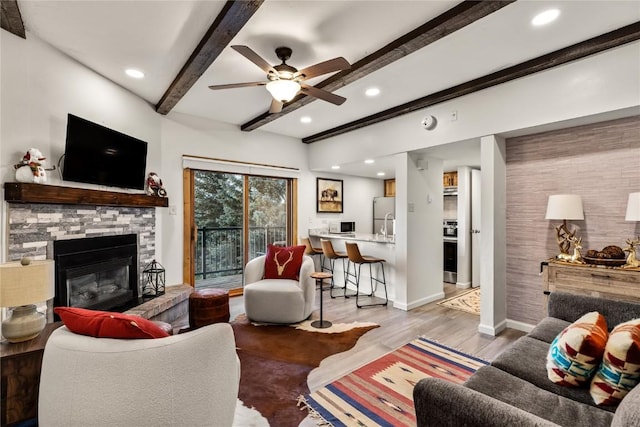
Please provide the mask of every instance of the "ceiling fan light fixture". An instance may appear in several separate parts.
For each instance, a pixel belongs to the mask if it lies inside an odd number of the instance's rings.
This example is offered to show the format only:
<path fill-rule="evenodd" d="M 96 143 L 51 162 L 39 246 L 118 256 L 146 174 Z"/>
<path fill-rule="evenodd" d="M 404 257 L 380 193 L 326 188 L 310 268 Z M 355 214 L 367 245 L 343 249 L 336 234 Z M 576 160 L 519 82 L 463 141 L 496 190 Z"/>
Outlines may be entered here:
<path fill-rule="evenodd" d="M 267 83 L 266 88 L 271 94 L 275 100 L 282 102 L 288 102 L 292 100 L 300 90 L 301 86 L 298 82 L 290 80 L 275 80 Z"/>

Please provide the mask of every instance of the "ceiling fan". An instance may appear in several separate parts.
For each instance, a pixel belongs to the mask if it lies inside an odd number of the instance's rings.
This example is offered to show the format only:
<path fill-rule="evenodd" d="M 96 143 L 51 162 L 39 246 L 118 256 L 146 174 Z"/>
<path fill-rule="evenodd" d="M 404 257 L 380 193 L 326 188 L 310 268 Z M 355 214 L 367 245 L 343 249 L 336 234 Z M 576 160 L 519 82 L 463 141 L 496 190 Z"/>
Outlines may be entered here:
<path fill-rule="evenodd" d="M 230 47 L 241 54 L 267 73 L 267 81 L 217 85 L 209 86 L 211 90 L 258 86 L 265 86 L 273 97 L 269 112 L 276 113 L 281 111 L 284 103 L 290 101 L 300 92 L 318 98 L 336 105 L 340 105 L 345 102 L 346 98 L 334 94 L 325 90 L 308 85 L 302 81 L 325 74 L 350 68 L 349 62 L 344 57 L 339 57 L 315 64 L 300 70 L 285 63 L 292 55 L 292 49 L 285 47 L 279 47 L 275 49 L 276 55 L 283 62 L 278 65 L 272 66 L 249 47 L 241 45 L 234 45 Z"/>

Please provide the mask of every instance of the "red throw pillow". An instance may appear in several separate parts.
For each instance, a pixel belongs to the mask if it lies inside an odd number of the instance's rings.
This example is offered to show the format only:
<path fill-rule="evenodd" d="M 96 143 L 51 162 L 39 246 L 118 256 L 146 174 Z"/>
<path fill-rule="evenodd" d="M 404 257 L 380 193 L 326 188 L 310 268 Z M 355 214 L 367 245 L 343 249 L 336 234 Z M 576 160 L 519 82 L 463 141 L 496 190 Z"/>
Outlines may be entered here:
<path fill-rule="evenodd" d="M 265 266 L 264 279 L 286 279 L 299 280 L 299 274 L 304 254 L 306 248 L 304 245 L 288 247 L 281 247 L 272 245 L 268 245 L 265 260 Z"/>
<path fill-rule="evenodd" d="M 59 315 L 67 328 L 74 333 L 84 335 L 101 338 L 116 338 L 133 339 L 162 338 L 170 335 L 154 323 L 141 317 L 133 315 L 129 315 L 121 313 L 100 311 L 71 307 L 55 307 L 54 312 Z"/>

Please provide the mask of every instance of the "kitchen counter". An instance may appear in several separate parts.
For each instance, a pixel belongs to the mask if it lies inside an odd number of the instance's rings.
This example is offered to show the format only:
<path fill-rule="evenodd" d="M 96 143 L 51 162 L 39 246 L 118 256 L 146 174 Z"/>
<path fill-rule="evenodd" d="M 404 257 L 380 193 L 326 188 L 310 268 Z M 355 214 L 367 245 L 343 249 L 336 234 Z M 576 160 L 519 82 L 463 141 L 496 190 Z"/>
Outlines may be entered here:
<path fill-rule="evenodd" d="M 357 241 L 377 243 L 384 243 L 388 244 L 395 245 L 395 241 L 392 236 L 386 237 L 379 234 L 355 233 L 340 233 L 318 232 L 314 232 L 313 230 L 309 230 L 309 237 L 323 238 L 328 239 L 339 239 L 353 241 Z"/>
<path fill-rule="evenodd" d="M 314 247 L 321 247 L 321 239 L 330 240 L 335 251 L 340 252 L 346 252 L 346 243 L 349 242 L 357 243 L 360 251 L 362 255 L 376 257 L 384 259 L 384 269 L 390 306 L 392 306 L 395 296 L 395 283 L 396 245 L 392 238 L 385 238 L 380 235 L 361 233 L 331 234 L 324 230 L 310 229 L 309 236 Z M 337 260 L 334 267 L 334 279 L 338 287 L 344 286 L 344 275 L 347 264 Z M 360 282 L 360 294 L 368 294 L 371 292 L 369 272 L 369 268 L 361 268 L 362 276 Z M 384 298 L 384 287 L 379 284 L 375 290 L 376 297 Z M 380 273 L 375 265 L 372 271 L 375 276 L 379 277 Z M 355 285 L 349 283 L 348 287 L 350 292 L 355 291 Z M 349 270 L 353 273 L 353 265 Z"/>
<path fill-rule="evenodd" d="M 453 236 L 444 236 L 443 239 L 444 242 L 457 242 L 458 238 Z"/>

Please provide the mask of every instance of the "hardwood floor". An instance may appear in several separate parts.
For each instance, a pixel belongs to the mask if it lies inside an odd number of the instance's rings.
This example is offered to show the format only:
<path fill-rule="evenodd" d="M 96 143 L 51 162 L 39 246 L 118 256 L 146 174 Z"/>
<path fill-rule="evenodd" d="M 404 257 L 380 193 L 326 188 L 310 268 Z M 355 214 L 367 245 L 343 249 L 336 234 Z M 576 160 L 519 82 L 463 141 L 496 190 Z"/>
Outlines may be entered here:
<path fill-rule="evenodd" d="M 318 368 L 311 372 L 308 378 L 308 386 L 312 392 L 343 376 L 357 368 L 395 349 L 420 336 L 424 336 L 437 342 L 479 357 L 491 361 L 525 332 L 508 329 L 496 337 L 481 334 L 477 331 L 479 316 L 441 306 L 436 303 L 432 303 L 407 312 L 389 307 L 374 307 L 359 309 L 355 308 L 355 300 L 342 298 L 330 299 L 328 291 L 323 294 L 324 304 L 324 318 L 334 323 L 347 323 L 356 321 L 378 323 L 380 327 L 370 331 L 359 340 L 355 347 L 348 351 L 325 359 Z M 243 297 L 233 297 L 230 301 L 231 319 L 244 312 Z M 447 299 L 463 291 L 450 284 L 445 284 L 445 294 Z M 319 298 L 316 298 L 316 310 L 312 315 L 312 319 L 319 318 Z"/>

